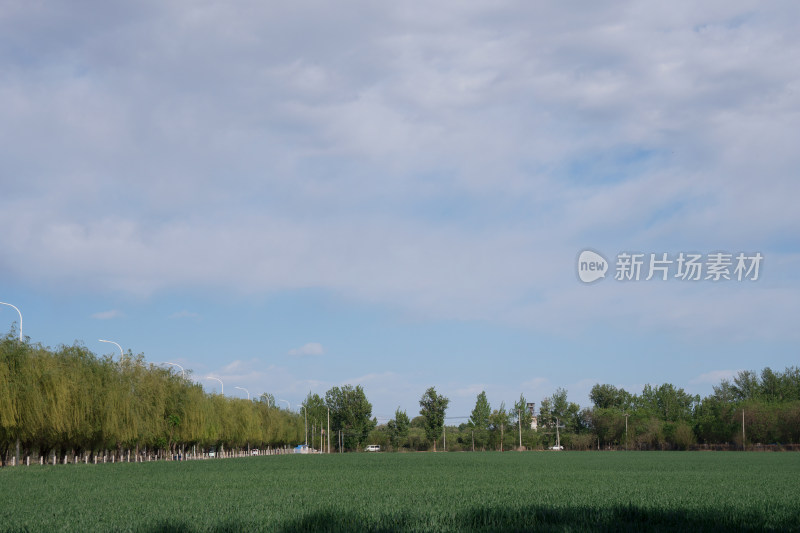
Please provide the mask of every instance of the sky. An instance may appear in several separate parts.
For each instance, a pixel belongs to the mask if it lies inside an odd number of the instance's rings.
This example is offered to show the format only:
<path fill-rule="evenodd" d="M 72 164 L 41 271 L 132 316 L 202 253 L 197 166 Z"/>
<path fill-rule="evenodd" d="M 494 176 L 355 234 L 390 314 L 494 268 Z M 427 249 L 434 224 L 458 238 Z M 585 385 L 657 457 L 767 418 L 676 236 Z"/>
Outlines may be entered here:
<path fill-rule="evenodd" d="M 800 179 L 800 4 L 793 1 L 560 2 L 481 0 L 391 3 L 363 1 L 36 1 L 0 0 L 0 300 L 21 309 L 24 337 L 49 347 L 80 343 L 98 355 L 120 355 L 110 340 L 153 363 L 172 362 L 184 366 L 203 387 L 236 398 L 268 392 L 294 410 L 307 394 L 347 384 L 362 385 L 380 422 L 402 409 L 417 415 L 421 395 L 431 386 L 450 399 L 449 424 L 466 418 L 483 390 L 494 408 L 524 398 L 538 404 L 560 387 L 585 408 L 592 385 L 606 382 L 638 394 L 645 384 L 671 383 L 701 397 L 738 371 L 800 365 Z M 605 260 L 605 276 L 586 284 L 580 277 L 578 257 L 587 249 Z M 678 257 L 699 254 L 702 279 L 681 279 Z M 624 256 L 643 253 L 641 277 L 625 278 Z M 738 255 L 759 256 L 758 269 L 737 279 Z M 0 305 L 0 331 L 19 327 L 16 310 Z M 706 279 L 719 252 L 728 278 Z M 669 268 L 647 280 L 652 258 Z"/>

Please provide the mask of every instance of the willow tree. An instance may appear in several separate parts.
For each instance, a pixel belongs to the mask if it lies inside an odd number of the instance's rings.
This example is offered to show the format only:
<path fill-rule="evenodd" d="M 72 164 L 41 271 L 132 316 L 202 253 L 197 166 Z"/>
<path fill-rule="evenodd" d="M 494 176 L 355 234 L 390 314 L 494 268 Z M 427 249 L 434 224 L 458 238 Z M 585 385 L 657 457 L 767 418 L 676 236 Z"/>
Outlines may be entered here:
<path fill-rule="evenodd" d="M 131 354 L 118 363 L 109 356 L 100 358 L 81 345 L 61 346 L 56 350 L 20 341 L 12 333 L 0 339 L 0 460 L 5 461 L 11 448 L 20 446 L 24 452 L 45 455 L 72 452 L 81 454 L 113 449 L 118 453 L 143 447 L 175 451 L 188 445 L 240 447 L 251 445 L 276 445 L 297 442 L 302 434 L 302 423 L 296 414 L 277 409 L 272 402 L 253 402 L 204 393 L 202 387 L 166 369 L 145 364 L 144 356 Z"/>
<path fill-rule="evenodd" d="M 21 421 L 19 394 L 21 388 L 25 385 L 21 375 L 22 367 L 27 355 L 27 345 L 18 341 L 11 333 L 5 336 L 0 344 L 0 378 L 6 386 L 0 387 L 0 461 L 4 462 L 10 446 L 18 442 L 22 436 L 23 428 Z"/>

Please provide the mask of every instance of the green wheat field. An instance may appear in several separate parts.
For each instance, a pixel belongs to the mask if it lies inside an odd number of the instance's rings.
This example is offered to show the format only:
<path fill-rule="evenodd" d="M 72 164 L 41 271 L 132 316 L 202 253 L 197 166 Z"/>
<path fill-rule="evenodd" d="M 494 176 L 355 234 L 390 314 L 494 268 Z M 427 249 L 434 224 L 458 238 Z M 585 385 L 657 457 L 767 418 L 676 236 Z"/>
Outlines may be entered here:
<path fill-rule="evenodd" d="M 682 452 L 498 452 L 492 453 L 423 453 L 261 456 L 237 459 L 129 464 L 35 466 L 3 468 L 0 477 L 3 500 L 0 506 L 0 531 L 135 531 L 139 532 L 250 531 L 637 531 L 800 531 L 800 453 Z"/>

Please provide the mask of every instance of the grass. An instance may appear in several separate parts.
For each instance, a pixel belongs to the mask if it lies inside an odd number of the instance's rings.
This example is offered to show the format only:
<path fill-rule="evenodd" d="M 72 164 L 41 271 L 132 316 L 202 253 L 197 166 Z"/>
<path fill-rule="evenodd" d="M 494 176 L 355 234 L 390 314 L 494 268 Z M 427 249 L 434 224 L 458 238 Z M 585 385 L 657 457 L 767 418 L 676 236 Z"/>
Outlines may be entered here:
<path fill-rule="evenodd" d="M 584 452 L 576 453 L 527 453 L 351 454 L 323 456 L 281 456 L 174 463 L 36 466 L 0 470 L 0 487 L 4 496 L 0 511 L 0 531 L 280 531 L 549 531 L 618 530 L 800 531 L 800 453 L 772 453 Z"/>

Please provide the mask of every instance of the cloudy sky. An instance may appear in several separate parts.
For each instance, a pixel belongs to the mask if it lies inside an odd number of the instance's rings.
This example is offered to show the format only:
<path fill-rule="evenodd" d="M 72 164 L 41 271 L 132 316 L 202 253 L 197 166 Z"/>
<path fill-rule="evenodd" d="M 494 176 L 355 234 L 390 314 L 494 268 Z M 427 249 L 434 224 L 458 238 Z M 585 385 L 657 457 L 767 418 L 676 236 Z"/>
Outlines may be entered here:
<path fill-rule="evenodd" d="M 560 386 L 585 407 L 593 383 L 611 383 L 639 393 L 643 385 L 670 382 L 700 395 L 737 370 L 800 364 L 800 208 L 800 39 L 796 31 L 800 3 L 789 1 L 547 3 L 479 0 L 430 2 L 204 1 L 76 2 L 0 0 L 0 300 L 21 308 L 24 335 L 49 347 L 80 342 L 99 355 L 116 353 L 108 338 L 154 362 L 182 363 L 209 392 L 223 379 L 227 396 L 270 392 L 295 406 L 309 393 L 348 383 L 363 385 L 378 417 L 387 419 L 398 406 L 415 415 L 421 394 L 431 385 L 451 399 L 450 417 L 467 416 L 482 389 L 494 407 L 524 397 L 538 403 Z M 706 269 L 712 253 L 731 253 L 730 279 L 689 281 L 676 277 L 680 252 L 701 254 Z M 599 252 L 608 262 L 607 276 L 587 285 L 578 279 L 577 257 L 584 248 Z M 621 253 L 644 253 L 641 280 L 614 280 Z M 757 280 L 734 276 L 737 254 L 762 256 Z M 645 281 L 650 253 L 673 261 L 667 278 Z M 11 307 L 0 306 L 4 332 L 20 319 Z"/>

